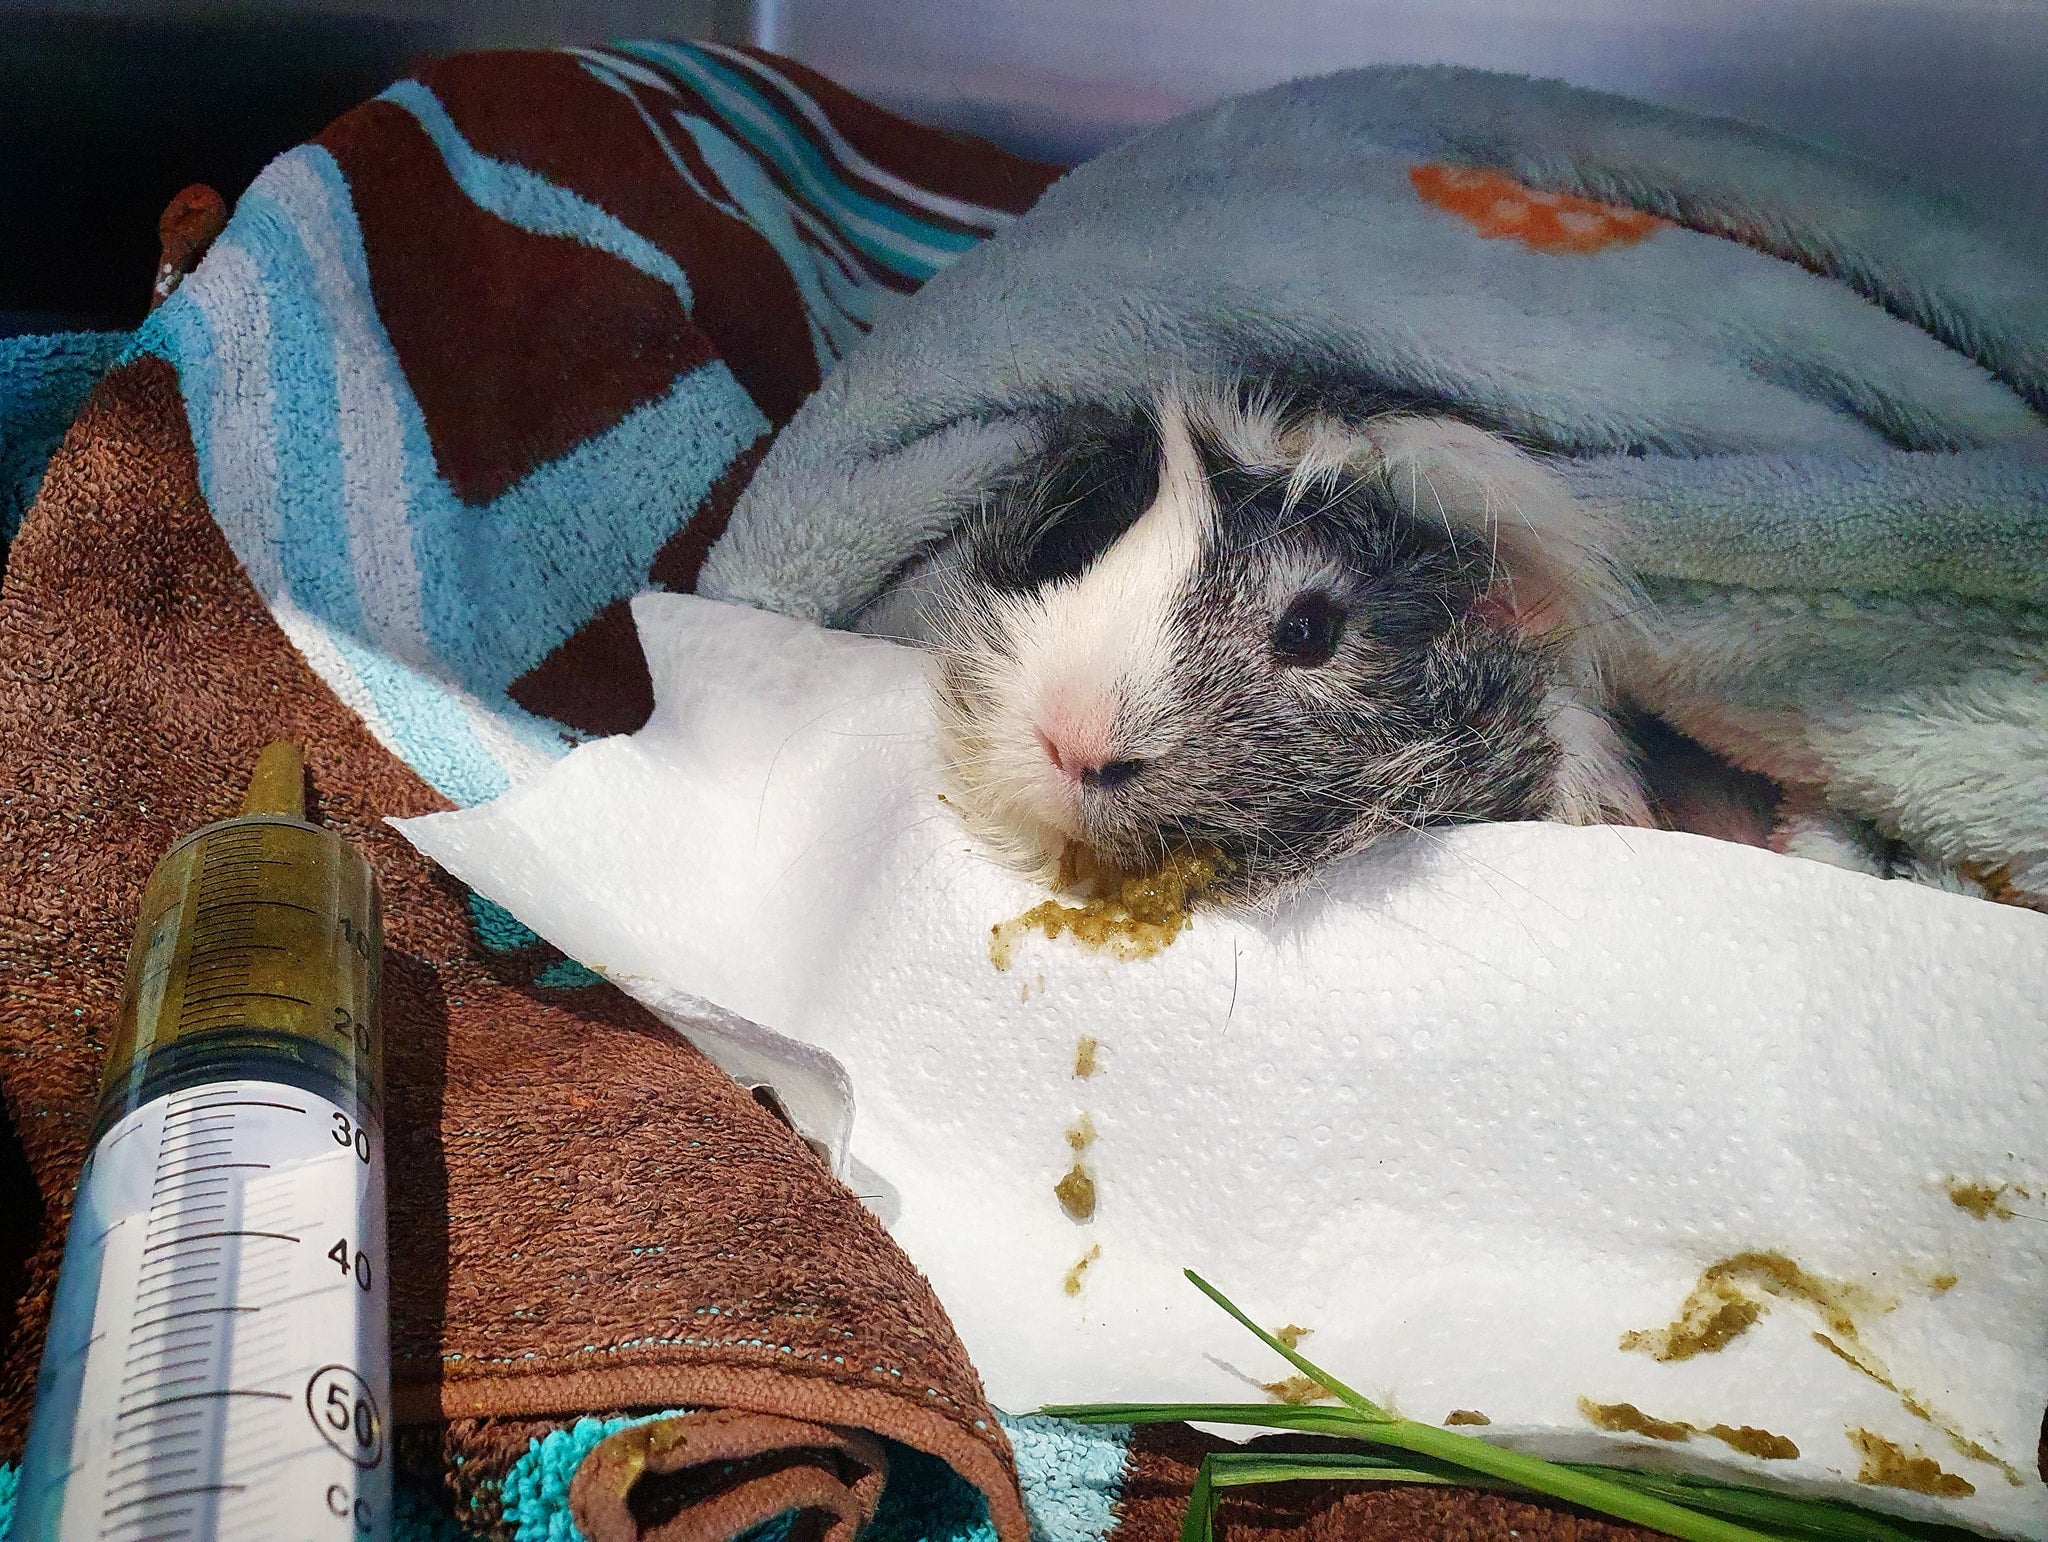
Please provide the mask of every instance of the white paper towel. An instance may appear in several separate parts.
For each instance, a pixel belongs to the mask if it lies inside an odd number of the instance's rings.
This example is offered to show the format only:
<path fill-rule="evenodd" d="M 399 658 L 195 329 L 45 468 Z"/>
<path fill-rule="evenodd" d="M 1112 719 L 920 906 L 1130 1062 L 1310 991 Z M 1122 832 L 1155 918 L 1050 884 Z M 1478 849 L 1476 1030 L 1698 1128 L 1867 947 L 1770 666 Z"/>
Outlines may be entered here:
<path fill-rule="evenodd" d="M 1388 845 L 1339 869 L 1325 892 L 1264 919 L 1202 915 L 1161 955 L 1127 962 L 1033 935 L 999 973 L 989 930 L 1045 896 L 979 856 L 938 794 L 921 657 L 907 649 L 690 597 L 645 596 L 634 603 L 660 706 L 639 735 L 594 743 L 485 807 L 404 822 L 414 844 L 569 953 L 679 1016 L 698 997 L 836 1057 L 855 1089 L 854 1178 L 937 1289 L 998 1406 L 1115 1399 L 1252 1399 L 1290 1371 L 1190 1289 L 1179 1270 L 1194 1266 L 1263 1322 L 1312 1329 L 1303 1352 L 1414 1418 L 1482 1410 L 1503 1442 L 1569 1459 L 1627 1459 L 1579 1405 L 1631 1403 L 1658 1420 L 1766 1429 L 1797 1443 L 1797 1460 L 1742 1457 L 1709 1435 L 1640 1451 L 1915 1513 L 2048 1537 L 2048 1494 L 2034 1468 L 2048 1366 L 2048 926 L 2040 915 L 1679 834 L 1534 825 L 1477 827 Z M 1622 1336 L 1667 1325 L 1710 1265 L 1764 1251 L 1846 1288 L 1860 1352 L 1906 1399 L 1826 1348 L 1821 1310 L 1744 1284 L 1763 1316 L 1719 1352 L 1663 1363 Z M 1957 1499 L 1859 1485 L 1854 1430 L 1871 1431 L 1975 1486 Z M 1085 1116 L 1097 1136 L 1081 1156 L 1099 1200 L 1088 1224 L 1068 1218 L 1053 1190 L 1075 1158 L 1066 1134 Z M 1973 1185 L 2005 1189 L 1981 1219 L 1964 1206 Z M 1098 1041 L 1094 1075 L 1075 1075 L 1081 1038 Z"/>

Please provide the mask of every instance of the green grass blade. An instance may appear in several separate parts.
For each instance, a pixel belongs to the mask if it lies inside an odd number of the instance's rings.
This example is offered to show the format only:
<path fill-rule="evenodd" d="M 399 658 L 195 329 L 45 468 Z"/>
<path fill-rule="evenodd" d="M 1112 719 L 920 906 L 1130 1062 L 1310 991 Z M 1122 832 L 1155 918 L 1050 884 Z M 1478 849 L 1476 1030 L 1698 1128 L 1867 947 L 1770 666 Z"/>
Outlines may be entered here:
<path fill-rule="evenodd" d="M 1185 1277 L 1222 1309 L 1300 1371 L 1326 1388 L 1341 1401 L 1367 1419 L 1392 1421 L 1395 1416 L 1328 1374 L 1255 1323 L 1232 1302 L 1194 1271 L 1184 1270 Z"/>
<path fill-rule="evenodd" d="M 1295 1481 L 1353 1480 L 1388 1483 L 1478 1485 L 1500 1487 L 1491 1480 L 1432 1465 L 1422 1466 L 1368 1453 L 1290 1453 L 1218 1452 L 1207 1458 L 1213 1487 L 1218 1489 Z"/>
<path fill-rule="evenodd" d="M 1818 1500 L 1696 1475 L 1648 1469 L 1621 1469 L 1578 1464 L 1561 1464 L 1690 1506 L 1815 1542 L 1981 1542 L 1981 1534 L 1945 1525 L 1884 1516 L 1844 1502 Z"/>
<path fill-rule="evenodd" d="M 1391 1482 L 1431 1482 L 1541 1494 L 1611 1517 L 1647 1526 L 1691 1542 L 1943 1542 L 1975 1536 L 1952 1527 L 1882 1517 L 1859 1508 L 1665 1471 L 1554 1463 L 1492 1445 L 1485 1440 L 1409 1420 L 1375 1404 L 1252 1322 L 1235 1304 L 1191 1270 L 1188 1280 L 1301 1373 L 1325 1387 L 1347 1406 L 1266 1404 L 1101 1404 L 1048 1406 L 1039 1412 L 1088 1424 L 1182 1422 L 1253 1426 L 1343 1438 L 1421 1458 L 1420 1463 L 1369 1453 L 1215 1452 L 1203 1462 L 1197 1480 L 1201 1503 L 1191 1507 L 1182 1542 L 1213 1542 L 1218 1489 L 1315 1478 Z"/>
<path fill-rule="evenodd" d="M 1650 1470 L 1602 1468 L 1583 1464 L 1562 1464 L 1574 1470 L 1757 1526 L 1774 1536 L 1806 1542 L 1964 1542 L 1977 1536 L 1932 1523 L 1895 1522 L 1859 1509 L 1690 1475 Z M 1295 1481 L 1350 1481 L 1461 1486 L 1519 1494 L 1528 1492 L 1520 1486 L 1434 1462 L 1413 1463 L 1371 1452 L 1274 1452 L 1216 1452 L 1206 1459 L 1213 1490 Z"/>
<path fill-rule="evenodd" d="M 1217 1498 L 1214 1489 L 1210 1461 L 1207 1457 L 1200 1466 L 1190 1492 L 1188 1506 L 1181 1533 L 1181 1542 L 1213 1542 L 1214 1527 Z"/>
<path fill-rule="evenodd" d="M 1086 1424 L 1141 1424 L 1180 1422 L 1245 1425 L 1366 1439 L 1378 1422 L 1361 1418 L 1349 1408 L 1312 1405 L 1275 1404 L 1115 1404 L 1049 1405 L 1036 1410 L 1040 1414 Z"/>
<path fill-rule="evenodd" d="M 1662 1530 L 1687 1542 L 1784 1542 L 1763 1532 L 1594 1475 L 1492 1445 L 1488 1442 L 1395 1416 L 1362 1396 L 1252 1322 L 1234 1303 L 1190 1269 L 1186 1278 L 1222 1309 L 1300 1371 L 1327 1388 L 1372 1425 L 1368 1438 L 1376 1444 L 1398 1447 L 1469 1471 L 1481 1473 L 1609 1516 Z"/>

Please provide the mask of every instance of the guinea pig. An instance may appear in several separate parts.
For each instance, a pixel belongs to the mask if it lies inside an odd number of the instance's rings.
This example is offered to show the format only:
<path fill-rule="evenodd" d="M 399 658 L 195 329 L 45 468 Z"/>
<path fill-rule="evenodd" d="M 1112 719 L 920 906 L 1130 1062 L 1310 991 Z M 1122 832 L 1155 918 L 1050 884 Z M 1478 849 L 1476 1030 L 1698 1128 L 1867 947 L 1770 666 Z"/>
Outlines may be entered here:
<path fill-rule="evenodd" d="M 1219 898 L 1257 904 L 1305 885 L 1326 865 L 1392 832 L 1480 819 L 1648 823 L 1644 790 L 1602 697 L 1602 651 L 1631 609 L 1628 585 L 1605 555 L 1599 520 L 1564 493 L 1535 457 L 1462 420 L 1401 414 L 1347 420 L 1237 386 L 1170 389 L 1135 411 L 1073 410 L 1049 423 L 1041 447 L 862 628 L 932 645 L 940 753 L 967 821 L 1002 857 L 1051 879 L 1075 842 L 1115 869 L 1145 871 L 1179 850 L 1220 857 Z"/>

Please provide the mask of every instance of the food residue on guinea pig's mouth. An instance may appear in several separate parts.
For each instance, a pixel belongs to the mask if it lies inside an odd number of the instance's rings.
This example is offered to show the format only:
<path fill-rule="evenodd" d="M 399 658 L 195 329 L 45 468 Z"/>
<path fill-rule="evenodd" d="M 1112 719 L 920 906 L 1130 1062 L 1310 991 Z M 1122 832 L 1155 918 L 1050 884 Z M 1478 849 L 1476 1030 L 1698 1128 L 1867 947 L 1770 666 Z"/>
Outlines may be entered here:
<path fill-rule="evenodd" d="M 1193 907 L 1214 885 L 1226 866 L 1216 852 L 1181 852 L 1170 855 L 1155 871 L 1134 874 L 1102 866 L 1078 846 L 1070 843 L 1061 861 L 1059 887 L 1082 897 L 1078 905 L 1053 897 L 990 929 L 989 957 L 998 971 L 1009 969 L 1017 939 L 1036 929 L 1049 939 L 1071 934 L 1078 942 L 1128 960 L 1153 956 L 1174 941 L 1187 922 Z"/>

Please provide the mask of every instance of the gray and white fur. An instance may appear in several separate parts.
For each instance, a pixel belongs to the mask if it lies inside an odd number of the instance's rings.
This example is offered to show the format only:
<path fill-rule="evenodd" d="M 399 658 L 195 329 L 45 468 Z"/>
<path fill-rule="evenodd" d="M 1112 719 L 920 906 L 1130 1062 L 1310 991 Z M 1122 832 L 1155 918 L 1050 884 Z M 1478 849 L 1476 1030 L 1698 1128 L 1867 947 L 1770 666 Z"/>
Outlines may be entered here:
<path fill-rule="evenodd" d="M 970 825 L 1007 860 L 1050 878 L 1071 841 L 1124 868 L 1143 868 L 1180 849 L 1212 849 L 1224 858 L 1223 894 L 1253 904 L 1304 886 L 1325 865 L 1393 831 L 1465 821 L 1533 818 L 1647 824 L 1645 793 L 1603 704 L 1601 654 L 1631 608 L 1625 582 L 1606 559 L 1599 520 L 1565 494 L 1537 459 L 1458 419 L 1398 414 L 1347 420 L 1232 384 L 1168 389 L 1138 410 L 1075 409 L 1054 422 L 1032 460 L 860 622 L 860 629 L 931 644 L 942 757 Z"/>

